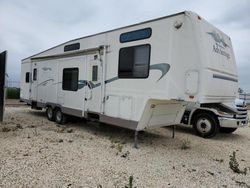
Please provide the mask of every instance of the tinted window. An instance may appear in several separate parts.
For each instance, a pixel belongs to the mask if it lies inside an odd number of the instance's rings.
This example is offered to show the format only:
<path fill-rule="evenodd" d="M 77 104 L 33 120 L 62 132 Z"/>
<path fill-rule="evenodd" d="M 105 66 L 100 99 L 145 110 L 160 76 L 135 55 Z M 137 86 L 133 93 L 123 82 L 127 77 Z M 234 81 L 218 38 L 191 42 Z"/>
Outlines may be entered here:
<path fill-rule="evenodd" d="M 26 72 L 25 81 L 27 83 L 29 83 L 30 75 L 30 73 L 28 72 Z"/>
<path fill-rule="evenodd" d="M 94 65 L 96 66 L 92 66 L 92 81 L 97 81 L 98 79 L 98 66 Z"/>
<path fill-rule="evenodd" d="M 33 69 L 33 81 L 36 81 L 37 79 L 37 69 Z"/>
<path fill-rule="evenodd" d="M 76 91 L 78 90 L 78 75 L 79 73 L 78 68 L 65 68 L 67 69 L 63 69 L 63 80 L 62 84 L 63 90 Z"/>
<path fill-rule="evenodd" d="M 121 43 L 134 41 L 139 40 L 146 39 L 151 37 L 152 32 L 151 28 L 146 28 L 144 29 L 138 30 L 125 33 L 121 34 L 120 37 L 120 41 Z"/>
<path fill-rule="evenodd" d="M 151 45 L 147 44 L 146 45 L 142 45 L 138 46 L 128 47 L 120 49 L 119 58 L 119 64 L 118 77 L 121 78 L 147 78 L 149 74 L 150 54 L 150 46 Z"/>
<path fill-rule="evenodd" d="M 76 50 L 80 49 L 80 43 L 75 43 L 73 44 L 72 44 L 64 46 L 64 52 Z"/>

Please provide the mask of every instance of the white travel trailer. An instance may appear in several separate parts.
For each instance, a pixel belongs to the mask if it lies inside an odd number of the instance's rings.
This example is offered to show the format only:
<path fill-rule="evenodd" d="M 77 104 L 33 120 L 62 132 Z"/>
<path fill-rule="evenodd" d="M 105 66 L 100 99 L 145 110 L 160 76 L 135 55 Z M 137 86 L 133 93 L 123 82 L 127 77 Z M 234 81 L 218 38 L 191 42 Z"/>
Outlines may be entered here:
<path fill-rule="evenodd" d="M 21 93 L 21 99 L 37 109 L 45 108 L 48 119 L 64 124 L 68 115 L 92 119 L 138 131 L 151 127 L 165 126 L 179 124 L 183 118 L 184 123 L 193 124 L 197 132 L 204 137 L 209 137 L 215 135 L 220 127 L 235 128 L 247 124 L 247 115 L 238 116 L 237 110 L 225 104 L 234 102 L 238 88 L 238 75 L 232 45 L 229 37 L 193 12 L 186 11 L 180 13 L 93 35 L 69 41 L 22 60 Z M 187 105 L 192 107 L 185 111 Z"/>

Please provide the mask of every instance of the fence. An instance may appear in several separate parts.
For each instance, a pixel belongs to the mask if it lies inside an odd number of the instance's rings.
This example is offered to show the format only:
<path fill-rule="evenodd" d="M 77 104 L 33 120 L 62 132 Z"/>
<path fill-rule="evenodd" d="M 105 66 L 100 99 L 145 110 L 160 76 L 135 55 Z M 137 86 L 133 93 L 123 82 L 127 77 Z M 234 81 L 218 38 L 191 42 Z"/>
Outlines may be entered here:
<path fill-rule="evenodd" d="M 13 81 L 9 79 L 7 79 L 6 83 L 6 87 L 9 88 L 20 88 L 20 81 Z"/>
<path fill-rule="evenodd" d="M 6 89 L 7 87 L 6 92 L 6 99 L 19 99 L 20 97 L 20 81 L 14 81 L 7 78 L 5 81 L 6 81 L 5 84 Z"/>
<path fill-rule="evenodd" d="M 239 93 L 239 98 L 246 101 L 247 104 L 250 104 L 250 93 L 241 93 L 240 95 Z"/>

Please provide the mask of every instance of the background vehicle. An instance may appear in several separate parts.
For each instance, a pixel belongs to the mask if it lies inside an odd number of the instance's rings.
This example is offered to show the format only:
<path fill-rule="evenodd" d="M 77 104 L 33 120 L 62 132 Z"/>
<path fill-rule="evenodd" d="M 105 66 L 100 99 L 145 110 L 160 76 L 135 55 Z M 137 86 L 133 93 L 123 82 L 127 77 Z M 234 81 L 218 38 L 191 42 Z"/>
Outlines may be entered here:
<path fill-rule="evenodd" d="M 205 105 L 203 104 L 199 105 L 189 104 L 187 107 L 182 120 L 182 123 L 192 125 L 195 131 L 201 136 L 207 138 L 214 136 L 217 132 L 226 133 L 231 133 L 238 129 L 237 128 L 245 126 L 248 124 L 248 118 L 247 107 L 244 101 L 239 99 L 235 99 L 235 101 L 231 103 L 226 104 L 220 103 L 213 103 Z"/>

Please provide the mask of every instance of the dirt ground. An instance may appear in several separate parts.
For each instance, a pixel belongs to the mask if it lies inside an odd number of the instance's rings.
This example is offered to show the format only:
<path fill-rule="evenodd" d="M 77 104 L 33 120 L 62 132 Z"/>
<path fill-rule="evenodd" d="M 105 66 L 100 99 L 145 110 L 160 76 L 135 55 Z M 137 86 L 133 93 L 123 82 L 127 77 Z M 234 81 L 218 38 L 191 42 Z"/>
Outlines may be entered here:
<path fill-rule="evenodd" d="M 27 104 L 23 102 L 22 101 L 21 103 L 19 99 L 8 99 L 6 100 L 5 101 L 5 105 L 8 107 L 17 107 L 24 106 Z"/>
<path fill-rule="evenodd" d="M 65 126 L 60 126 L 46 119 L 44 111 L 35 111 L 23 106 L 18 107 L 6 107 L 5 122 L 0 123 L 0 187 L 63 187 L 102 188 L 123 187 L 128 186 L 129 181 L 129 177 L 133 177 L 133 186 L 151 188 L 178 187 L 250 187 L 250 127 L 241 128 L 232 134 L 220 134 L 212 139 L 204 139 L 196 136 L 190 127 L 178 126 L 176 132 L 176 136 L 173 140 L 171 137 L 171 128 L 159 128 L 145 131 L 139 135 L 139 149 L 133 148 L 133 139 L 134 133 L 131 131 L 106 125 L 93 123 L 87 123 L 82 120 L 75 120 Z M 233 172 L 229 166 L 229 157 L 234 151 L 236 151 L 236 158 L 239 164 L 240 170 L 247 169 L 246 175 Z"/>

